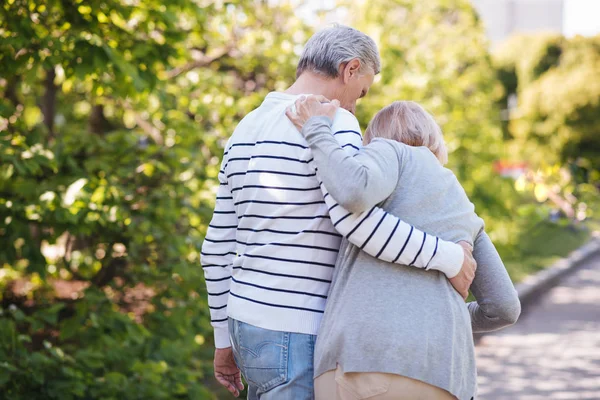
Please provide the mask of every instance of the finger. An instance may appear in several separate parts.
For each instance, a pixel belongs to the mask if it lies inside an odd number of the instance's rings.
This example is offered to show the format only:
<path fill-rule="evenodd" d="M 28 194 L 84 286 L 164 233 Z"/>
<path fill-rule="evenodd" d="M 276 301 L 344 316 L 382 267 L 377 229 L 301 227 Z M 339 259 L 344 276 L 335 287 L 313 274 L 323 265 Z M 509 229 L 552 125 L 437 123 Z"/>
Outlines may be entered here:
<path fill-rule="evenodd" d="M 337 108 L 333 106 L 327 105 L 328 106 L 324 106 L 324 110 L 323 110 L 325 115 L 332 120 L 334 119 L 337 109 Z"/>
<path fill-rule="evenodd" d="M 295 118 L 296 114 L 292 111 L 291 107 L 287 107 L 285 111 L 285 115 L 291 120 L 293 121 Z"/>
<path fill-rule="evenodd" d="M 471 256 L 473 255 L 469 255 L 469 262 L 472 268 L 475 269 L 477 265 L 477 264 L 473 257 Z"/>
<path fill-rule="evenodd" d="M 305 97 L 304 96 L 300 96 L 295 102 L 296 113 L 298 113 L 301 108 L 303 103 L 305 99 Z"/>
<path fill-rule="evenodd" d="M 230 382 L 224 377 L 220 375 L 216 375 L 215 378 L 216 376 L 217 381 L 229 391 L 236 390 Z"/>
<path fill-rule="evenodd" d="M 331 104 L 333 104 L 336 108 L 340 107 L 340 103 L 339 100 L 335 99 L 332 102 L 331 100 Z"/>
<path fill-rule="evenodd" d="M 308 100 L 321 103 L 328 103 L 331 101 L 322 95 L 312 95 L 306 100 Z"/>
<path fill-rule="evenodd" d="M 291 110 L 291 108 L 287 108 L 285 114 L 288 118 L 294 125 L 298 127 L 300 122 L 300 119 L 298 115 Z"/>
<path fill-rule="evenodd" d="M 236 397 L 240 396 L 239 395 L 239 392 L 235 385 L 227 379 L 227 384 L 225 385 L 226 389 Z"/>
<path fill-rule="evenodd" d="M 471 253 L 473 250 L 473 245 L 470 243 L 466 241 L 459 241 L 459 246 L 460 244 L 463 248 L 467 247 L 466 248 L 470 249 Z"/>
<path fill-rule="evenodd" d="M 322 106 L 328 108 L 328 111 L 333 112 L 337 111 L 338 107 L 339 109 L 339 104 L 337 105 L 334 103 L 332 102 Z"/>
<path fill-rule="evenodd" d="M 322 103 L 318 100 L 317 100 L 316 96 L 311 96 L 302 102 L 303 105 L 309 106 L 313 106 L 313 107 L 321 104 Z"/>
<path fill-rule="evenodd" d="M 323 107 L 327 107 L 329 112 L 331 112 L 335 113 L 337 111 L 338 107 L 338 106 L 332 103 L 330 103 L 326 105 Z"/>
<path fill-rule="evenodd" d="M 244 385 L 241 379 L 241 375 L 239 375 L 235 378 L 235 382 L 236 386 L 240 391 L 244 389 Z"/>

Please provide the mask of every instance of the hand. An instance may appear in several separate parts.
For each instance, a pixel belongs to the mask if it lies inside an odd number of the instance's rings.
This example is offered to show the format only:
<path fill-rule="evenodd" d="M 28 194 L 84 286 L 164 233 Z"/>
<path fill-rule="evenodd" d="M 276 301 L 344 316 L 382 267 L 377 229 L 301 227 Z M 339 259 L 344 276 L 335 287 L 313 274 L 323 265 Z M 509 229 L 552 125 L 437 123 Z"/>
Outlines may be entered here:
<path fill-rule="evenodd" d="M 475 272 L 477 268 L 477 264 L 472 255 L 472 246 L 468 243 L 464 241 L 457 243 L 463 248 L 464 254 L 464 259 L 462 267 L 459 274 L 449 280 L 453 287 L 457 290 L 464 300 L 466 300 L 468 296 L 468 291 L 475 277 Z"/>
<path fill-rule="evenodd" d="M 241 372 L 237 366 L 234 359 L 232 348 L 217 349 L 215 350 L 214 363 L 214 371 L 216 380 L 237 398 L 239 395 L 239 391 L 243 390 L 244 386 L 241 379 Z"/>
<path fill-rule="evenodd" d="M 286 110 L 286 115 L 301 133 L 302 132 L 302 128 L 309 118 L 315 116 L 326 116 L 333 120 L 340 105 L 338 100 L 329 101 L 328 99 L 321 95 L 311 95 L 307 97 L 302 96 L 297 99 L 295 103 L 295 112 L 292 111 L 290 106 Z"/>

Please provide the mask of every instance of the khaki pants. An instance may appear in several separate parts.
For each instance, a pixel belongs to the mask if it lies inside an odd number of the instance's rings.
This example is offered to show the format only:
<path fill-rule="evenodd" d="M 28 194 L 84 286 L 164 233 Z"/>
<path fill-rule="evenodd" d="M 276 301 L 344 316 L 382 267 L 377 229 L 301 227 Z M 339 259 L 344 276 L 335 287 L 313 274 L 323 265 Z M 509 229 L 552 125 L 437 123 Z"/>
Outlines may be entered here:
<path fill-rule="evenodd" d="M 416 380 L 399 375 L 382 373 L 343 373 L 339 365 L 336 370 L 329 371 L 315 379 L 315 390 L 316 400 L 360 400 L 364 399 L 375 400 L 456 400 L 456 398 L 448 392 L 435 386 Z"/>

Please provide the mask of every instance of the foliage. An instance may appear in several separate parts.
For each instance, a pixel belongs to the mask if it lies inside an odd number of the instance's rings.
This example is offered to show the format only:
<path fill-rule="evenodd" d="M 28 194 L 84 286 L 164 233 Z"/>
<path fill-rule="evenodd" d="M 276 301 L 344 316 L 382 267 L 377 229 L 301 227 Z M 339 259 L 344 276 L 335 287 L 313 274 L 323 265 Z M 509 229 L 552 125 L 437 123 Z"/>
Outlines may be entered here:
<path fill-rule="evenodd" d="M 9 399 L 191 399 L 214 398 L 210 388 L 212 350 L 211 331 L 198 253 L 211 210 L 219 155 L 236 121 L 259 104 L 268 89 L 286 85 L 293 76 L 297 46 L 307 38 L 301 22 L 289 23 L 293 8 L 285 2 L 274 7 L 258 1 L 223 2 L 180 0 L 165 2 L 146 0 L 132 3 L 113 0 L 37 1 L 11 0 L 0 5 L 0 92 L 0 266 L 1 313 L 0 330 L 0 392 Z M 290 28 L 296 35 L 283 35 Z"/>
<path fill-rule="evenodd" d="M 587 158 L 595 165 L 600 165 L 600 140 L 597 134 L 600 130 L 600 86 L 595 78 L 600 72 L 600 36 L 588 38 L 578 37 L 567 40 L 561 37 L 540 35 L 542 36 L 517 36 L 500 49 L 495 57 L 500 68 L 507 75 L 513 75 L 503 81 L 506 93 L 517 93 L 519 98 L 518 113 L 511 119 L 509 128 L 512 136 L 520 143 L 524 141 L 536 142 L 551 154 L 545 155 L 544 160 L 552 162 L 559 161 L 563 162 L 580 157 Z M 531 49 L 528 57 L 522 57 L 523 51 L 518 54 L 515 50 L 526 46 Z M 531 148 L 530 150 L 536 161 L 540 159 Z"/>
<path fill-rule="evenodd" d="M 513 92 L 518 98 L 518 107 L 510 112 L 505 128 L 512 154 L 528 161 L 532 170 L 528 177 L 528 187 L 536 193 L 537 200 L 550 202 L 572 219 L 576 218 L 579 210 L 579 219 L 594 216 L 592 209 L 598 206 L 598 191 L 600 187 L 600 85 L 597 78 L 600 74 L 600 36 L 586 38 L 580 37 L 569 39 L 554 35 L 524 35 L 514 37 L 498 49 L 493 58 L 504 87 L 505 98 Z"/>

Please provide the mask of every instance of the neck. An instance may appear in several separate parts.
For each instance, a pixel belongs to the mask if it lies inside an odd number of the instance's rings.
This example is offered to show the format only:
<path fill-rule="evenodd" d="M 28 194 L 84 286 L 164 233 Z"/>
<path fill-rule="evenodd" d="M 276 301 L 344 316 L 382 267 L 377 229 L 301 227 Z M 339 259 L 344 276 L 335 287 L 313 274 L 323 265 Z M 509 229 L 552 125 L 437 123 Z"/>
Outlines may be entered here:
<path fill-rule="evenodd" d="M 304 72 L 284 93 L 296 95 L 303 94 L 309 94 L 322 95 L 329 99 L 334 99 L 338 98 L 339 89 L 337 79 L 325 77 L 311 72 Z"/>

